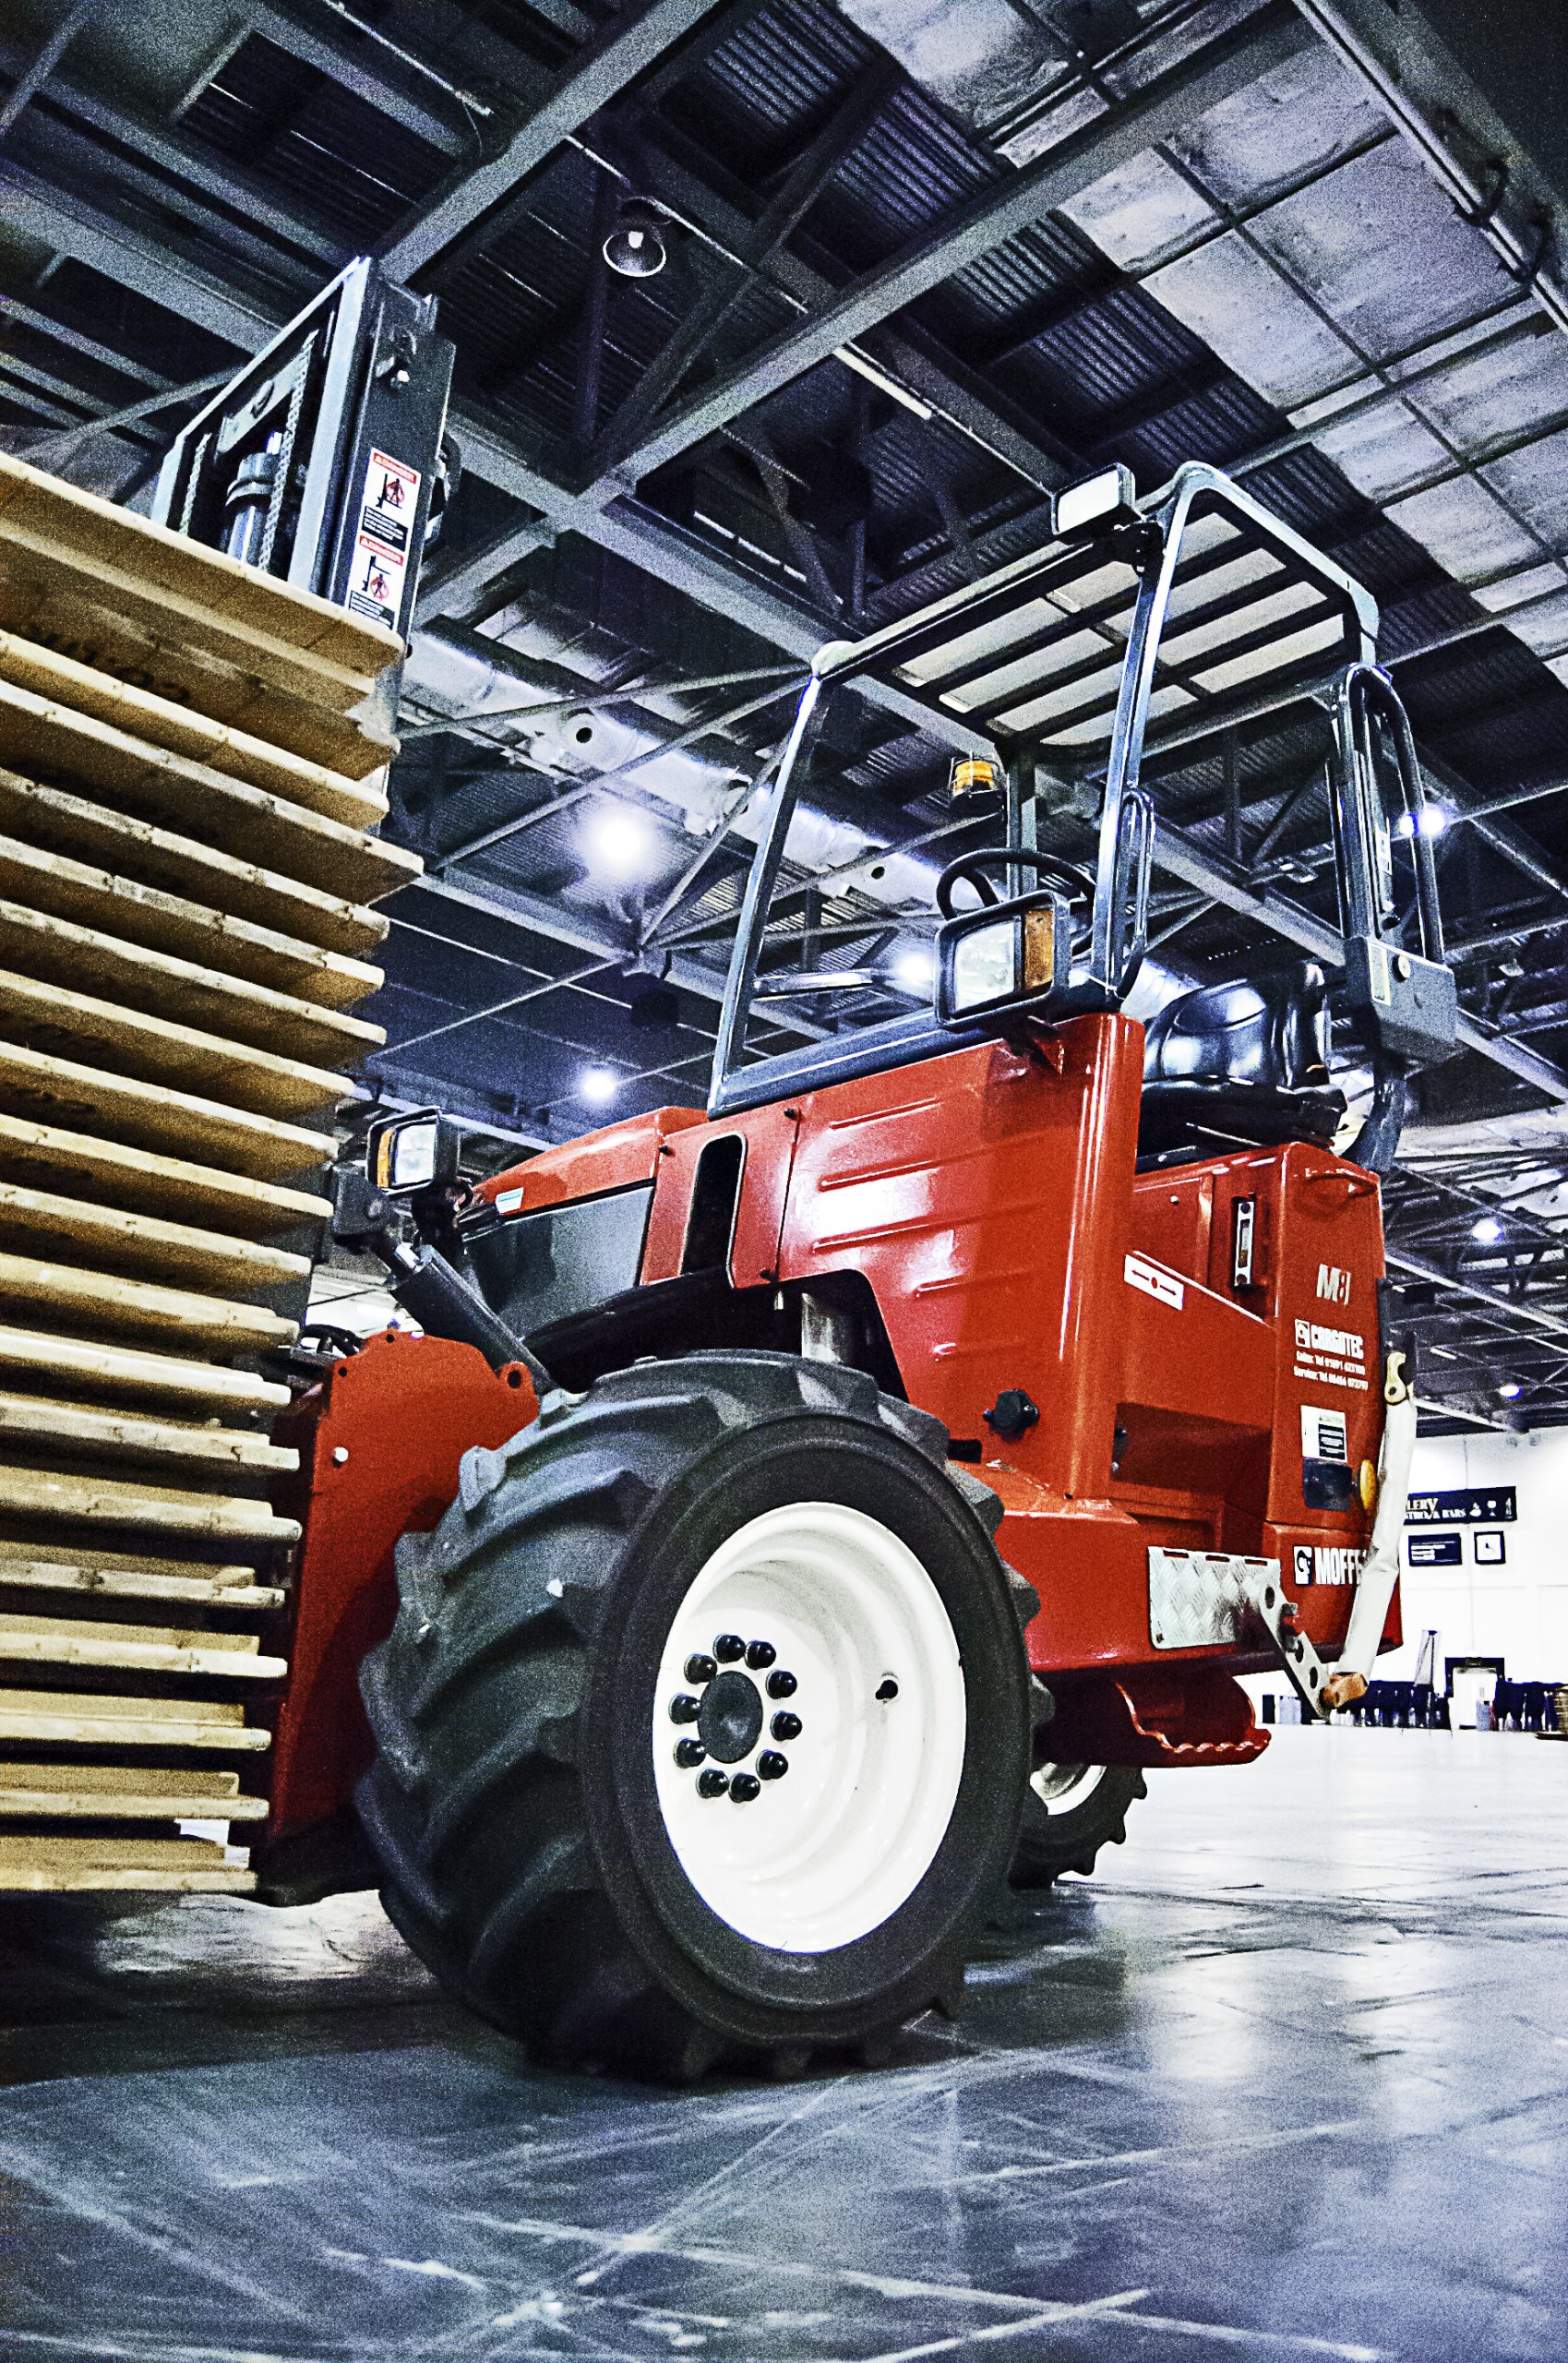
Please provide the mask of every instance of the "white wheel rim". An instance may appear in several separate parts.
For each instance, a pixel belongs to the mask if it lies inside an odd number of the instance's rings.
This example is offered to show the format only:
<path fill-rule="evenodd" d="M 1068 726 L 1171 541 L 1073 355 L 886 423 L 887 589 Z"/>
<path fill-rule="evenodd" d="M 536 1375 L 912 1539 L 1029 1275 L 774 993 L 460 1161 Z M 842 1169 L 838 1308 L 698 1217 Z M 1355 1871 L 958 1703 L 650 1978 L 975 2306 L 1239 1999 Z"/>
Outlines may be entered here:
<path fill-rule="evenodd" d="M 1066 1765 L 1047 1763 L 1034 1773 L 1029 1785 L 1049 1816 L 1063 1816 L 1086 1803 L 1106 1778 L 1107 1767 L 1094 1765 Z"/>
<path fill-rule="evenodd" d="M 956 1638 L 940 1594 L 915 1553 L 878 1519 L 842 1505 L 804 1501 L 764 1513 L 739 1529 L 706 1561 L 675 1615 L 661 1663 L 651 1731 L 656 1788 L 666 1832 L 684 1872 L 707 1906 L 745 1938 L 786 1952 L 819 1954 L 851 1943 L 879 1926 L 908 1899 L 931 1864 L 948 1829 L 962 1775 L 966 1733 L 965 1685 Z M 698 1724 L 671 1720 L 676 1698 L 695 1699 L 705 1709 L 701 1732 L 733 1748 L 741 1722 L 725 1737 L 712 1721 L 712 1681 L 687 1675 L 688 1659 L 710 1658 L 721 1635 L 772 1648 L 772 1665 L 724 1664 L 751 1683 L 764 1719 L 755 1743 L 739 1757 L 677 1762 L 681 1740 L 703 1746 Z M 742 1795 L 700 1793 L 701 1774 L 743 1780 Z M 785 1758 L 784 1776 L 760 1779 L 755 1769 L 764 1752 Z M 769 1675 L 794 1674 L 796 1688 L 787 1697 L 768 1696 Z M 773 1716 L 797 1717 L 798 1734 L 774 1737 Z"/>

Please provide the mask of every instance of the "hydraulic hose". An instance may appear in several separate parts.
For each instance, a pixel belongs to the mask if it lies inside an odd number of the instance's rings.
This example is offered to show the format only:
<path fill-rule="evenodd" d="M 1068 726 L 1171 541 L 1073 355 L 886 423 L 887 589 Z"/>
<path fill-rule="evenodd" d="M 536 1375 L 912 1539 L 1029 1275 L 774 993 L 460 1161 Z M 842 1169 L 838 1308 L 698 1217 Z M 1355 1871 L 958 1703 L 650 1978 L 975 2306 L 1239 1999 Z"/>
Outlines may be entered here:
<path fill-rule="evenodd" d="M 425 1332 L 472 1345 L 497 1370 L 512 1362 L 524 1366 L 541 1397 L 556 1385 L 542 1362 L 445 1258 L 428 1245 L 417 1249 L 401 1240 L 384 1241 L 380 1250 L 387 1264 L 392 1294 Z"/>

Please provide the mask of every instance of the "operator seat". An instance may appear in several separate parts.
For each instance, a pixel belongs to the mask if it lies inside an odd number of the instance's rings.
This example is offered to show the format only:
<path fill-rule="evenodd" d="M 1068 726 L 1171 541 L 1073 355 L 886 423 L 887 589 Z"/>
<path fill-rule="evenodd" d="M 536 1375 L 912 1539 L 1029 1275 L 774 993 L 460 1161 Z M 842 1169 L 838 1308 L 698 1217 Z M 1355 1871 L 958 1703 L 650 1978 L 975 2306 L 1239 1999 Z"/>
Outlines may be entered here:
<path fill-rule="evenodd" d="M 1147 1024 L 1139 1146 L 1140 1162 L 1173 1163 L 1220 1153 L 1227 1145 L 1271 1146 L 1293 1140 L 1327 1144 L 1346 1113 L 1344 1094 L 1330 1084 L 1326 973 L 1317 963 L 1302 960 L 1257 978 L 1201 987 L 1170 1002 Z"/>

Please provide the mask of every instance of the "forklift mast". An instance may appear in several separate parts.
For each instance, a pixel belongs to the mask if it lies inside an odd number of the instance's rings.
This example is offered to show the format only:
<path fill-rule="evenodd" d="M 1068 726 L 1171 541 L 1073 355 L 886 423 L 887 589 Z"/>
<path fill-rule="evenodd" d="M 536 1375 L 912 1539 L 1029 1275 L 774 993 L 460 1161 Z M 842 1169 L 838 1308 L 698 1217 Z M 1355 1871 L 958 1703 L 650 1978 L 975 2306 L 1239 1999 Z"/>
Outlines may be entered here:
<path fill-rule="evenodd" d="M 451 458 L 443 438 L 455 348 L 435 330 L 436 302 L 390 282 L 373 258 L 355 259 L 187 425 L 172 445 L 158 478 L 152 519 L 408 640 L 423 551 L 451 489 Z"/>

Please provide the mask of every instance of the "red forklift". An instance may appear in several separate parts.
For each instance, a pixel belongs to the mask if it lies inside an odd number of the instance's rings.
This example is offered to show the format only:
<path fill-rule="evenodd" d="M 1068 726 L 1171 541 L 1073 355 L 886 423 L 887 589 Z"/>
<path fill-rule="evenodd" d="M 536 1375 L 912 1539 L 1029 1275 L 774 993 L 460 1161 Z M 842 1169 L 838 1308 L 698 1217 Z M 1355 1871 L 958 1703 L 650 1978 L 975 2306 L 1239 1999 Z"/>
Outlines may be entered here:
<path fill-rule="evenodd" d="M 736 930 L 708 1107 L 641 1113 L 465 1188 L 453 1127 L 431 1111 L 383 1121 L 339 1195 L 338 1236 L 380 1253 L 411 1323 L 334 1360 L 287 1421 L 303 1469 L 279 1504 L 303 1522 L 262 1877 L 276 1895 L 319 1891 L 355 1812 L 395 1925 L 447 1986 L 548 2058 L 687 2078 L 720 2062 L 794 2073 L 817 2055 L 878 2056 L 914 2014 L 957 2005 L 968 1956 L 999 1889 L 1089 1870 L 1154 1769 L 1242 1765 L 1269 1744 L 1238 1676 L 1281 1671 L 1314 1721 L 1350 1702 L 1399 1630 L 1395 1579 L 1416 1416 L 1413 1351 L 1383 1276 L 1379 1178 L 1394 1158 L 1411 1074 L 1457 1040 L 1420 771 L 1364 589 L 1213 467 L 1192 464 L 1144 501 L 1117 467 L 1059 493 L 1048 546 L 814 665 L 780 762 Z M 1205 739 L 1294 711 L 1322 733 L 1341 950 L 1167 997 L 1145 1026 L 1125 1013 L 1144 959 L 1155 810 L 1143 777 Z M 794 834 L 892 744 L 952 776 L 942 825 L 820 880 Z M 1357 1127 L 1331 1072 L 1330 1002 L 1367 1102 Z"/>

